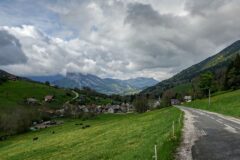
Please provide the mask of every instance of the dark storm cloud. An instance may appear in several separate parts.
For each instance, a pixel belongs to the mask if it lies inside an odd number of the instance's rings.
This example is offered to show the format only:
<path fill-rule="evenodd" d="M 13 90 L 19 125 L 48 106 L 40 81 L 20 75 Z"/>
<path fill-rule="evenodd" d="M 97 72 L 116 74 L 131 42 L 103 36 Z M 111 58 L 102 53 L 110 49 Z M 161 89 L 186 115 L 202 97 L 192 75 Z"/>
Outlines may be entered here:
<path fill-rule="evenodd" d="M 15 64 L 24 63 L 27 61 L 27 57 L 25 55 L 22 50 L 21 45 L 19 42 L 19 40 L 14 37 L 14 36 L 10 34 L 6 31 L 2 30 L 0 30 L 0 65 L 8 65 Z"/>
<path fill-rule="evenodd" d="M 223 6 L 228 2 L 233 0 L 187 0 L 185 4 L 185 8 L 191 12 L 193 14 L 206 15 L 210 12 L 214 12 L 218 10 L 218 9 Z"/>
<path fill-rule="evenodd" d="M 150 4 L 134 3 L 132 3 L 128 5 L 127 16 L 125 19 L 125 23 L 128 23 L 134 26 L 138 26 L 146 25 L 153 26 L 151 27 L 162 25 L 160 26 L 170 27 L 175 24 L 178 20 L 175 16 L 168 14 L 160 14 L 158 11 L 154 10 Z"/>
<path fill-rule="evenodd" d="M 180 65 L 181 61 L 178 60 L 181 54 L 185 52 L 174 43 L 174 37 L 176 37 L 176 31 L 173 27 L 177 25 L 181 25 L 182 24 L 179 18 L 169 14 L 161 14 L 157 11 L 153 9 L 151 5 L 148 4 L 134 3 L 128 5 L 128 13 L 125 20 L 125 24 L 130 24 L 134 32 L 133 36 L 129 39 L 130 43 L 129 42 L 130 48 L 134 49 L 134 53 L 138 56 L 135 58 L 136 63 L 139 64 L 139 69 L 150 68 L 148 69 L 159 67 L 164 68 L 175 67 Z"/>

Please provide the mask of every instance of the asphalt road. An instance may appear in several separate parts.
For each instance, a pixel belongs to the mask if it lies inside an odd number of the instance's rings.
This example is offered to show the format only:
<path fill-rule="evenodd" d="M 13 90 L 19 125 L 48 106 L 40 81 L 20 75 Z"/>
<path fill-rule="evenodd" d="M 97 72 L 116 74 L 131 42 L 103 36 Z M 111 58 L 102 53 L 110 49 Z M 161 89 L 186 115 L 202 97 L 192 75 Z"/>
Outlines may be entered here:
<path fill-rule="evenodd" d="M 176 106 L 185 112 L 185 116 L 184 139 L 180 151 L 182 155 L 179 159 L 208 160 L 240 160 L 240 120 L 230 117 L 224 116 L 210 112 L 184 107 Z M 186 157 L 188 153 L 190 156 Z"/>

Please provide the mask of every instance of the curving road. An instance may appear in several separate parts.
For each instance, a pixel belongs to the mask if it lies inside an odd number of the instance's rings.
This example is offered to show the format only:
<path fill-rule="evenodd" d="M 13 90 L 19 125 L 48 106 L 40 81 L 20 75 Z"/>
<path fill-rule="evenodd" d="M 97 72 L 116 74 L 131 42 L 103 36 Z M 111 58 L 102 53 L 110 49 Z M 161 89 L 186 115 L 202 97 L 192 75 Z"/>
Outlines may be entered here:
<path fill-rule="evenodd" d="M 67 104 L 72 101 L 73 101 L 79 97 L 79 93 L 73 90 L 72 89 L 72 93 L 75 94 L 75 98 L 74 96 L 71 100 L 69 100 L 66 102 L 64 103 Z"/>
<path fill-rule="evenodd" d="M 184 160 L 192 160 L 190 159 L 197 160 L 240 160 L 240 120 L 232 117 L 224 116 L 220 114 L 205 111 L 197 109 L 187 108 L 189 107 L 175 106 L 185 112 L 183 141 L 178 151 L 177 159 Z"/>

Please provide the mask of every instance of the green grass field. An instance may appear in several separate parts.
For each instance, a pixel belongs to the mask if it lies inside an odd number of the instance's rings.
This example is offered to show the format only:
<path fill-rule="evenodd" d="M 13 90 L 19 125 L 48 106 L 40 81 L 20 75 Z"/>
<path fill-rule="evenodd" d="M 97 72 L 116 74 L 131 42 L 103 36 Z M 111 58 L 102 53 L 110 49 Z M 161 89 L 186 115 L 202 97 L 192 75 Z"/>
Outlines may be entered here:
<path fill-rule="evenodd" d="M 46 104 L 44 104 L 50 107 L 60 107 L 67 101 L 71 99 L 74 95 L 70 96 L 70 97 L 66 95 L 66 91 L 62 89 L 58 89 L 42 84 L 38 83 L 34 83 L 26 81 L 9 81 L 0 85 L 0 109 L 12 107 L 23 106 L 24 104 L 25 106 L 24 101 L 26 98 L 35 97 L 37 100 L 42 101 L 46 95 L 55 95 L 55 99 L 52 103 Z"/>
<path fill-rule="evenodd" d="M 105 115 L 101 115 L 91 120 L 84 121 L 73 119 L 65 120 L 64 124 L 60 126 L 49 128 L 34 132 L 30 132 L 20 135 L 14 136 L 7 140 L 0 143 L 0 150 L 1 160 L 38 160 L 42 159 L 63 160 L 69 159 L 70 160 L 107 160 L 111 159 L 118 160 L 131 160 L 135 159 L 140 160 L 146 160 L 151 159 L 154 154 L 154 145 L 157 144 L 158 157 L 162 160 L 174 159 L 174 152 L 179 143 L 180 139 L 183 113 L 177 109 L 172 107 L 140 114 L 116 115 L 109 114 Z M 89 124 L 91 128 L 82 129 L 80 125 L 74 125 L 77 123 Z M 176 138 L 172 138 L 172 124 L 175 120 L 175 130 Z M 33 137 L 38 137 L 38 141 L 32 141 Z M 55 134 L 51 133 L 55 130 Z M 179 122 L 179 116 L 181 121 Z"/>
<path fill-rule="evenodd" d="M 214 94 L 214 95 L 211 99 L 211 104 L 212 105 L 208 106 L 208 99 L 196 100 L 189 103 L 183 104 L 186 106 L 207 110 L 219 113 L 236 117 L 240 118 L 240 90 L 235 90 L 237 91 L 227 92 L 223 92 L 218 94 Z"/>

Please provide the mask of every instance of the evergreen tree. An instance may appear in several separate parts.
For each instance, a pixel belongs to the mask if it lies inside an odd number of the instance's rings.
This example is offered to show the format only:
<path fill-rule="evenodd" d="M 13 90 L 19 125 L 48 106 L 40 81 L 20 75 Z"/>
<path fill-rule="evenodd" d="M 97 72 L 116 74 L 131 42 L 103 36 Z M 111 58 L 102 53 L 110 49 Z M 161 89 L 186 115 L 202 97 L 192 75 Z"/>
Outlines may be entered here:
<path fill-rule="evenodd" d="M 213 82 L 213 74 L 211 72 L 207 72 L 200 75 L 200 77 L 199 88 L 203 91 L 204 95 L 208 95 L 208 90 L 211 89 Z"/>
<path fill-rule="evenodd" d="M 233 62 L 229 65 L 226 73 L 225 86 L 226 89 L 239 89 L 240 87 L 240 55 L 238 54 Z"/>

